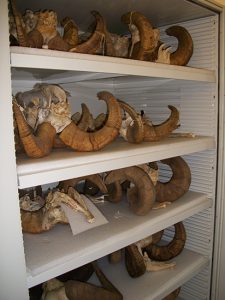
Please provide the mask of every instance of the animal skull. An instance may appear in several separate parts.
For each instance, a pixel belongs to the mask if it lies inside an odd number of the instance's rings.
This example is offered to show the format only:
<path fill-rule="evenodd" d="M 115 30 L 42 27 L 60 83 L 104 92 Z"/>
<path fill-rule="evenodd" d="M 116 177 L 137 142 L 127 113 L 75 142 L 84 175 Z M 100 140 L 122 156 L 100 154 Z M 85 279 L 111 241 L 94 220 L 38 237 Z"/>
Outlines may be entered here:
<path fill-rule="evenodd" d="M 59 86 L 58 85 L 40 84 L 36 84 L 32 90 L 25 92 L 21 93 L 21 92 L 16 95 L 17 102 L 22 108 L 26 119 L 28 124 L 36 131 L 38 125 L 47 122 L 51 124 L 55 129 L 57 133 L 61 132 L 65 127 L 71 123 L 71 112 L 70 107 L 68 103 L 67 97 L 68 93 Z"/>

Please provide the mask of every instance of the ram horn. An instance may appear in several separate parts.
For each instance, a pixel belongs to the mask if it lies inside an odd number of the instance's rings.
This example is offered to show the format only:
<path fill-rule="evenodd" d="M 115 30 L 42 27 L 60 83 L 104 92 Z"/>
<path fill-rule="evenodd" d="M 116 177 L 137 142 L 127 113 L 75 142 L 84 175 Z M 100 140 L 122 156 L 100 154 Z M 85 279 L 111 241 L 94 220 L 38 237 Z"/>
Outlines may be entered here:
<path fill-rule="evenodd" d="M 152 235 L 126 247 L 125 248 L 125 262 L 126 268 L 130 276 L 134 278 L 138 277 L 144 274 L 147 270 L 147 265 L 142 253 L 142 248 L 143 248 L 151 242 L 152 243 L 158 243 L 161 239 L 163 234 L 163 230 Z"/>
<path fill-rule="evenodd" d="M 45 122 L 39 125 L 35 134 L 36 135 L 33 134 L 22 113 L 18 104 L 14 101 L 13 102 L 13 109 L 18 128 L 20 138 L 24 147 L 25 151 L 29 157 L 35 158 L 39 158 L 45 156 L 49 154 L 53 146 L 56 135 L 56 131 L 54 127 L 49 123 Z"/>
<path fill-rule="evenodd" d="M 112 171 L 106 176 L 105 181 L 105 185 L 110 184 L 116 181 L 123 181 L 127 180 L 133 183 L 136 187 L 129 189 L 131 190 L 135 189 L 135 192 L 128 192 L 128 199 L 130 207 L 133 212 L 138 215 L 146 215 L 151 209 L 154 203 L 155 199 L 155 191 L 154 186 L 150 178 L 146 172 L 140 168 L 136 166 L 131 166 L 133 167 L 129 167 Z"/>
<path fill-rule="evenodd" d="M 84 300 L 93 300 L 97 299 L 108 300 L 122 300 L 123 298 L 122 294 L 120 293 L 106 277 L 96 263 L 94 263 L 96 262 L 92 263 L 96 274 L 98 278 L 102 285 L 102 287 L 94 285 L 94 284 L 77 281 L 70 280 L 65 283 L 65 288 L 66 296 L 71 300 L 81 299 Z"/>
<path fill-rule="evenodd" d="M 63 27 L 64 28 L 63 39 L 69 46 L 71 48 L 76 47 L 79 41 L 78 28 L 74 21 L 69 17 L 65 17 L 62 21 L 61 24 Z"/>
<path fill-rule="evenodd" d="M 74 187 L 80 182 L 84 180 L 87 180 L 91 182 L 96 186 L 99 188 L 102 193 L 107 193 L 107 189 L 106 186 L 103 181 L 100 175 L 98 174 L 94 174 L 92 175 L 84 176 L 62 181 L 59 183 L 59 187 L 60 191 L 62 188 L 66 194 L 69 188 L 70 187 Z"/>
<path fill-rule="evenodd" d="M 129 105 L 126 102 L 119 100 L 118 101 L 122 109 L 126 111 L 129 114 L 133 121 L 131 125 L 130 123 L 127 128 L 126 135 L 127 141 L 133 143 L 140 143 L 143 141 L 144 137 L 144 127 L 141 116 Z"/>
<path fill-rule="evenodd" d="M 110 143 L 118 136 L 122 121 L 120 106 L 118 102 L 114 96 L 108 92 L 104 91 L 97 94 L 99 99 L 103 99 L 107 104 L 108 112 L 108 116 L 106 122 L 102 128 L 95 132 L 85 132 L 80 129 L 72 122 L 61 132 L 59 136 L 66 145 L 78 151 L 93 151 L 101 149 L 105 146 Z"/>
<path fill-rule="evenodd" d="M 138 247 L 134 244 L 132 244 L 125 247 L 125 262 L 126 268 L 128 273 L 131 277 L 136 278 L 142 275 L 146 272 L 146 266 L 145 262 L 143 258 L 143 255 L 139 252 Z"/>
<path fill-rule="evenodd" d="M 175 65 L 180 65 L 182 66 L 187 65 L 193 53 L 193 41 L 191 36 L 187 30 L 184 27 L 180 26 L 173 26 L 166 29 L 166 31 L 167 35 L 176 37 L 178 40 L 178 46 L 175 52 L 171 53 L 170 58 L 170 64 Z"/>
<path fill-rule="evenodd" d="M 174 157 L 172 158 L 167 159 L 160 161 L 164 164 L 167 164 L 172 170 L 172 174 L 173 172 L 171 179 L 167 182 L 163 183 L 159 181 L 157 183 L 155 188 L 156 190 L 156 201 L 158 202 L 162 202 L 167 201 L 171 202 L 175 201 L 185 194 L 188 190 L 190 186 L 191 182 L 191 173 L 190 169 L 188 165 L 182 157 Z"/>
<path fill-rule="evenodd" d="M 95 30 L 89 39 L 81 44 L 79 44 L 75 47 L 72 48 L 68 51 L 72 52 L 90 54 L 95 54 L 100 52 L 100 50 L 104 48 L 105 38 L 105 23 L 103 17 L 96 11 L 91 11 L 92 14 L 96 19 L 97 24 Z"/>
<path fill-rule="evenodd" d="M 157 244 L 150 244 L 150 245 L 146 247 L 144 251 L 146 251 L 150 259 L 152 259 L 158 261 L 166 261 L 171 259 L 175 257 L 180 254 L 184 247 L 186 240 L 186 233 L 185 228 L 182 222 L 181 222 L 174 224 L 175 229 L 175 233 L 173 238 L 171 242 L 167 245 L 163 245 L 161 246 Z"/>
<path fill-rule="evenodd" d="M 136 51 L 132 51 L 133 54 L 132 57 L 134 59 L 152 61 L 156 60 L 155 59 L 155 55 L 158 55 L 154 52 L 158 46 L 159 40 L 159 31 L 158 29 L 154 29 L 149 21 L 145 16 L 138 12 L 128 12 L 122 16 L 121 21 L 129 26 L 129 30 L 132 32 L 133 31 L 132 26 L 133 24 L 135 27 L 135 31 L 137 27 L 137 29 L 139 34 L 139 39 L 141 40 L 137 42 L 136 45 L 138 45 Z"/>
<path fill-rule="evenodd" d="M 143 117 L 144 127 L 144 141 L 148 142 L 151 141 L 157 141 L 168 136 L 171 132 L 179 127 L 179 112 L 174 106 L 170 105 L 167 107 L 171 110 L 171 114 L 169 118 L 164 122 L 158 125 L 153 125 L 146 122 L 145 121 Z"/>
<path fill-rule="evenodd" d="M 16 7 L 15 0 L 11 0 L 11 4 L 13 15 L 15 20 L 17 35 L 17 39 L 20 46 L 25 47 L 41 48 L 43 44 L 43 38 L 40 32 L 36 30 L 34 30 L 34 33 L 32 38 L 29 38 L 29 34 L 28 36 L 26 32 L 24 27 L 23 29 L 22 21 L 22 17 L 20 13 L 18 11 Z"/>
<path fill-rule="evenodd" d="M 82 109 L 82 113 L 77 125 L 81 130 L 88 131 L 88 129 L 93 130 L 94 128 L 94 121 L 93 117 L 88 108 L 86 104 L 82 103 L 81 105 Z"/>
<path fill-rule="evenodd" d="M 116 203 L 120 202 L 122 199 L 123 193 L 122 186 L 119 180 L 114 182 L 106 185 L 108 192 L 106 196 L 105 197 L 106 200 L 111 202 Z"/>

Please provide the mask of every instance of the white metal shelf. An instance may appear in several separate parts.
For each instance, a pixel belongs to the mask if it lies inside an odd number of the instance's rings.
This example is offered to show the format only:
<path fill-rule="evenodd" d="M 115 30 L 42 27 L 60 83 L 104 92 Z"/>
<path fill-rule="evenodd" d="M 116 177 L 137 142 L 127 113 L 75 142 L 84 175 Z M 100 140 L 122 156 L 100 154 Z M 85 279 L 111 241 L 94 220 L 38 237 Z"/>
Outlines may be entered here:
<path fill-rule="evenodd" d="M 198 273 L 205 267 L 208 265 L 208 258 L 189 250 L 184 249 L 181 254 L 172 260 L 176 262 L 176 267 L 172 269 L 155 272 L 146 272 L 143 276 L 136 278 L 131 278 L 127 272 L 124 261 L 118 264 L 111 265 L 106 258 L 99 260 L 99 265 L 107 277 L 116 287 L 122 294 L 124 300 L 160 300 L 177 288 L 181 286 Z M 95 276 L 92 276 L 91 282 L 100 284 Z"/>
<path fill-rule="evenodd" d="M 165 78 L 189 80 L 208 82 L 216 82 L 216 75 L 215 71 L 191 67 L 170 65 L 158 63 L 149 62 L 120 58 L 102 56 L 85 54 L 74 53 L 42 49 L 37 49 L 22 47 L 11 47 L 11 67 L 20 68 L 25 68 L 34 69 L 39 69 L 39 73 L 41 74 L 43 68 L 43 76 L 46 76 L 46 69 L 53 70 L 82 71 L 99 73 L 103 74 L 103 78 L 105 78 L 106 74 L 112 74 L 112 77 L 123 75 L 134 75 L 141 76 Z"/>
<path fill-rule="evenodd" d="M 62 180 L 111 170 L 138 164 L 154 161 L 171 157 L 184 155 L 213 148 L 215 147 L 215 140 L 211 137 L 205 137 L 197 136 L 193 138 L 186 138 L 182 137 L 165 139 L 158 142 L 153 142 L 137 144 L 132 144 L 124 141 L 121 137 L 103 149 L 95 152 L 77 152 L 70 150 L 55 150 L 46 157 L 38 159 L 29 159 L 24 155 L 17 158 L 17 166 L 18 182 L 19 188 L 24 188 L 41 184 L 51 183 Z"/>
<path fill-rule="evenodd" d="M 203 194 L 189 191 L 181 198 L 164 209 L 156 210 L 151 210 L 148 215 L 139 217 L 133 214 L 129 209 L 128 204 L 125 200 L 118 204 L 106 202 L 97 205 L 109 222 L 109 223 L 92 229 L 75 236 L 73 236 L 69 225 L 63 225 L 59 224 L 50 231 L 40 234 L 24 234 L 24 240 L 26 263 L 28 273 L 27 278 L 28 287 L 34 286 L 51 278 L 99 258 L 104 256 L 116 250 L 124 247 L 136 241 L 161 230 L 187 218 L 211 206 L 212 201 Z"/>

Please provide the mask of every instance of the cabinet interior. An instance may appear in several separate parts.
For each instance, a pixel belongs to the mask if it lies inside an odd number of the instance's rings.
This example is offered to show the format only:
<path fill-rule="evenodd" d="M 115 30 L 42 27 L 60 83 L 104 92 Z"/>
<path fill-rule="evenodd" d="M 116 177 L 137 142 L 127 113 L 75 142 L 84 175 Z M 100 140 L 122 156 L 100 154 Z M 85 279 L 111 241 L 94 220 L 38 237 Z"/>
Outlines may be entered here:
<path fill-rule="evenodd" d="M 121 238 L 119 233 L 120 227 L 106 247 L 101 248 L 102 239 L 98 236 L 104 233 L 104 227 L 95 230 L 93 236 L 90 231 L 75 237 L 71 236 L 68 228 L 57 227 L 50 232 L 39 236 L 24 234 L 25 254 L 27 262 L 28 286 L 31 287 L 62 273 L 105 255 L 122 247 L 138 240 L 140 236 L 151 234 L 183 219 L 187 233 L 186 250 L 194 251 L 196 262 L 200 254 L 199 265 L 204 267 L 198 275 L 194 268 L 190 272 L 197 276 L 192 277 L 188 275 L 180 281 L 175 273 L 173 283 L 160 294 L 154 291 L 147 293 L 152 293 L 152 298 L 148 298 L 144 293 L 140 299 L 160 299 L 169 291 L 177 287 L 178 282 L 184 284 L 180 295 L 184 299 L 199 299 L 200 294 L 203 300 L 209 296 L 213 245 L 213 234 L 216 187 L 218 116 L 219 109 L 217 68 L 218 64 L 218 15 L 206 7 L 198 5 L 190 1 L 172 0 L 169 8 L 166 0 L 160 1 L 160 9 L 157 1 L 114 1 L 105 5 L 104 1 L 76 1 L 76 6 L 70 1 L 54 1 L 54 8 L 52 2 L 40 1 L 17 1 L 18 10 L 23 11 L 27 8 L 37 10 L 45 8 L 57 10 L 59 19 L 69 15 L 74 18 L 83 32 L 93 20 L 89 12 L 94 9 L 100 11 L 105 17 L 110 31 L 122 34 L 127 33 L 127 29 L 120 23 L 120 17 L 124 12 L 136 10 L 144 13 L 152 22 L 155 26 L 160 27 L 162 40 L 176 48 L 176 40 L 165 35 L 164 30 L 172 24 L 178 24 L 187 28 L 191 34 L 194 42 L 194 53 L 187 67 L 169 68 L 165 65 L 155 75 L 146 76 L 145 71 L 141 74 L 130 75 L 125 66 L 124 72 L 114 70 L 102 71 L 94 66 L 90 72 L 86 63 L 77 70 L 67 69 L 58 64 L 45 70 L 37 53 L 36 57 L 41 66 L 25 62 L 29 55 L 25 56 L 21 66 L 17 64 L 17 50 L 11 48 L 12 68 L 12 90 L 14 94 L 19 91 L 30 90 L 36 82 L 58 83 L 70 93 L 69 99 L 73 112 L 81 111 L 81 103 L 86 103 L 94 116 L 106 109 L 105 104 L 97 100 L 96 93 L 102 90 L 110 91 L 118 98 L 129 103 L 138 111 L 143 110 L 155 124 L 163 122 L 169 115 L 168 105 L 175 105 L 180 110 L 180 126 L 175 132 L 193 133 L 198 136 L 208 139 L 204 146 L 196 146 L 183 143 L 178 149 L 191 168 L 192 178 L 190 192 L 184 200 L 187 206 L 187 214 L 184 213 L 184 208 L 166 217 L 166 212 L 159 213 L 159 219 L 153 215 L 153 222 L 145 220 L 139 221 L 136 216 L 130 226 L 137 231 L 134 235 L 122 224 L 118 223 L 114 226 L 121 226 Z M 79 160 L 87 158 L 78 152 L 78 159 L 74 152 L 74 169 L 70 172 L 66 171 L 60 176 L 62 166 L 69 167 L 63 159 L 67 154 L 63 152 L 51 157 L 32 162 L 24 157 L 17 157 L 19 180 L 19 185 L 26 187 L 39 184 L 54 183 L 62 179 L 71 177 L 72 171 L 79 175 Z M 142 158 L 133 153 L 130 160 L 121 162 L 117 145 L 109 145 L 105 154 L 103 163 L 99 154 L 88 154 L 89 165 L 82 164 L 80 171 L 82 175 L 106 171 L 128 165 L 137 164 L 143 161 L 148 162 L 148 153 L 142 149 L 134 151 L 144 154 Z M 171 175 L 169 168 L 160 165 L 160 179 L 167 181 Z M 178 155 L 178 151 L 168 148 L 167 154 L 167 140 L 162 152 L 162 158 Z M 81 241 L 82 247 L 73 252 L 69 245 Z M 49 162 L 59 164 L 58 170 L 52 169 L 48 166 Z M 173 230 L 168 228 L 165 239 L 171 238 Z M 151 152 L 149 161 L 153 161 L 156 157 Z M 115 164 L 110 161 L 110 157 L 115 154 Z M 164 277 L 158 273 L 155 280 L 159 280 Z M 59 247 L 52 259 L 52 250 Z M 207 72 L 199 76 L 198 70 Z M 36 252 L 45 253 L 45 258 Z M 43 169 L 46 177 L 40 175 Z M 73 158 L 68 157 L 68 165 Z M 131 294 L 124 299 L 132 299 Z M 94 161 L 99 159 L 99 165 Z M 138 281 L 141 287 L 141 277 Z M 51 59 L 47 52 L 46 57 Z M 171 72 L 168 76 L 167 69 Z M 81 55 L 82 60 L 86 58 Z M 60 238 L 64 243 L 63 247 Z"/>

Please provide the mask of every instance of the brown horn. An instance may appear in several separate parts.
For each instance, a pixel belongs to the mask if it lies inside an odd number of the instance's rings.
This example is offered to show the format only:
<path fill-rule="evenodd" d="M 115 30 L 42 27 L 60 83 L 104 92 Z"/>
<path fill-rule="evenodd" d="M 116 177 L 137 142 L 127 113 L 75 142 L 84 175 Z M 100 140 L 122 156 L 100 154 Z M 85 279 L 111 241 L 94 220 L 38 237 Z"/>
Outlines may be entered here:
<path fill-rule="evenodd" d="M 151 244 L 145 248 L 145 250 L 150 258 L 151 259 L 158 261 L 164 261 L 169 260 L 175 257 L 180 254 L 184 247 L 186 239 L 186 232 L 184 226 L 182 222 L 181 222 L 174 224 L 175 229 L 175 233 L 172 241 L 167 245 L 160 246 L 160 245 L 155 244 Z"/>
<path fill-rule="evenodd" d="M 65 288 L 66 296 L 71 300 L 81 299 L 84 300 L 94 300 L 99 299 L 106 300 L 121 300 L 124 298 L 121 294 L 106 277 L 101 270 L 94 261 L 92 264 L 96 274 L 103 287 L 97 286 L 93 284 L 70 280 L 66 282 L 65 283 Z"/>
<path fill-rule="evenodd" d="M 151 209 L 155 200 L 155 191 L 154 186 L 150 178 L 146 172 L 140 168 L 136 166 L 131 166 L 133 167 L 129 167 L 112 171 L 106 176 L 105 180 L 105 184 L 109 184 L 118 181 L 123 181 L 128 180 L 133 183 L 134 183 L 135 187 L 135 193 L 128 193 L 128 199 L 131 209 L 135 214 L 140 215 L 146 215 Z"/>
<path fill-rule="evenodd" d="M 114 140 L 118 136 L 122 121 L 121 113 L 119 104 L 114 96 L 108 92 L 104 91 L 97 94 L 98 98 L 103 100 L 107 103 L 108 111 L 108 116 L 106 121 L 103 127 L 97 131 L 88 133 L 81 130 L 72 122 L 61 132 L 59 136 L 65 144 L 75 150 L 82 151 L 93 151 L 98 150 L 102 148 Z"/>
<path fill-rule="evenodd" d="M 193 53 L 193 41 L 191 36 L 187 30 L 184 27 L 180 26 L 173 26 L 166 29 L 166 31 L 167 35 L 176 37 L 178 40 L 178 45 L 177 50 L 170 55 L 170 64 L 175 65 L 179 65 L 183 66 L 186 65 L 189 61 Z"/>
<path fill-rule="evenodd" d="M 22 227 L 23 232 L 32 233 L 39 233 L 43 232 L 42 221 L 43 223 L 44 213 L 42 208 L 41 208 L 37 211 L 32 212 L 30 211 L 26 211 L 22 209 L 20 211 L 21 215 L 21 219 Z"/>
<path fill-rule="evenodd" d="M 22 17 L 20 13 L 18 11 L 14 0 L 11 0 L 12 11 L 15 19 L 17 35 L 18 42 L 20 46 L 24 47 L 41 48 L 43 44 L 43 37 L 39 31 L 37 30 L 33 30 L 32 35 L 29 33 L 28 35 L 22 25 Z"/>
<path fill-rule="evenodd" d="M 171 202 L 175 201 L 185 194 L 188 190 L 190 186 L 191 182 L 191 173 L 190 169 L 188 165 L 184 160 L 183 158 L 179 157 L 175 157 L 167 159 L 160 161 L 163 163 L 169 165 L 172 170 L 173 174 L 171 178 L 168 182 L 163 183 L 158 181 L 155 188 L 156 190 L 156 201 L 159 202 L 169 201 Z"/>
<path fill-rule="evenodd" d="M 89 110 L 86 104 L 82 103 L 81 105 L 82 109 L 82 113 L 77 125 L 78 125 L 78 127 L 82 130 L 86 131 L 90 128 L 91 130 L 93 127 L 94 120 L 92 115 Z"/>
<path fill-rule="evenodd" d="M 92 174 L 94 175 L 89 175 L 81 177 L 71 179 L 62 181 L 59 184 L 59 188 L 64 190 L 65 194 L 66 192 L 67 194 L 69 186 L 70 187 L 75 187 L 79 182 L 84 180 L 88 180 L 93 183 L 93 184 L 99 188 L 102 193 L 107 193 L 107 189 L 106 186 L 103 181 L 100 175 L 98 174 Z"/>
<path fill-rule="evenodd" d="M 62 21 L 61 24 L 62 25 L 64 29 L 63 40 L 68 44 L 70 48 L 76 47 L 79 41 L 78 30 L 78 28 L 73 20 L 69 17 L 65 17 Z"/>
<path fill-rule="evenodd" d="M 36 133 L 36 135 L 32 134 L 32 132 L 23 115 L 18 105 L 14 100 L 13 103 L 13 109 L 18 128 L 21 141 L 22 141 L 25 151 L 29 157 L 35 158 L 39 158 L 45 156 L 49 154 L 53 146 L 56 134 L 56 131 L 54 127 L 49 123 L 44 122 L 38 126 Z"/>
<path fill-rule="evenodd" d="M 130 246 L 125 247 L 125 263 L 127 271 L 131 277 L 136 278 L 142 275 L 146 272 L 146 265 L 143 257 L 139 251 L 137 246 L 134 244 L 128 245 Z"/>
<path fill-rule="evenodd" d="M 134 59 L 152 61 L 156 60 L 151 56 L 155 56 L 154 50 L 155 50 L 158 44 L 159 36 L 159 31 L 158 29 L 154 29 L 149 21 L 145 16 L 138 12 L 128 12 L 122 16 L 121 21 L 126 24 L 130 27 L 132 24 L 136 26 L 139 32 L 140 39 L 140 43 L 139 41 L 137 49 L 132 57 Z"/>
<path fill-rule="evenodd" d="M 144 127 L 141 116 L 129 105 L 127 103 L 120 100 L 118 100 L 119 103 L 122 109 L 126 111 L 129 114 L 133 121 L 133 124 L 128 126 L 126 135 L 128 142 L 135 143 L 139 143 L 143 141 L 144 135 Z"/>
<path fill-rule="evenodd" d="M 145 122 L 144 123 L 144 141 L 148 142 L 151 141 L 157 141 L 168 136 L 171 132 L 179 127 L 178 122 L 179 124 L 179 112 L 174 106 L 170 105 L 167 107 L 171 110 L 171 114 L 170 116 L 166 121 L 161 124 L 157 125 L 152 125 Z"/>
<path fill-rule="evenodd" d="M 105 195 L 106 200 L 111 202 L 116 203 L 120 202 L 122 199 L 123 193 L 122 189 L 122 185 L 121 185 L 120 181 L 116 181 L 114 182 L 106 185 L 107 187 L 108 192 L 106 196 Z"/>
<path fill-rule="evenodd" d="M 180 287 L 178 288 L 168 295 L 161 300 L 175 300 L 178 296 L 180 292 L 181 288 Z"/>
<path fill-rule="evenodd" d="M 96 22 L 97 22 L 96 28 L 94 32 L 89 39 L 81 44 L 76 46 L 76 47 L 70 49 L 69 51 L 72 52 L 80 53 L 93 54 L 99 53 L 99 49 L 100 51 L 103 47 L 105 40 L 105 32 L 104 34 L 105 28 L 105 23 L 103 17 L 96 11 L 91 11 L 92 15 L 96 18 Z"/>

